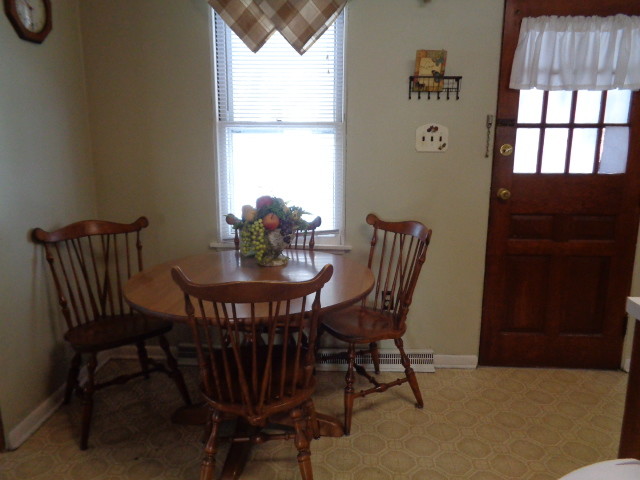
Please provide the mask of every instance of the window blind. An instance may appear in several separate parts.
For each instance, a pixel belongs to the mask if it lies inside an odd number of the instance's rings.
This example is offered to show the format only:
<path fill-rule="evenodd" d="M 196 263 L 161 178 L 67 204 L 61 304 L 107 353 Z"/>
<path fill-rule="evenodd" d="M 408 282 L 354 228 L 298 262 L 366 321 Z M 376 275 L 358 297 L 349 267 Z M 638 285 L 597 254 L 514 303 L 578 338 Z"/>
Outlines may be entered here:
<path fill-rule="evenodd" d="M 264 195 L 277 196 L 310 212 L 309 219 L 318 215 L 323 218 L 317 243 L 340 243 L 343 226 L 344 191 L 343 184 L 344 128 L 343 95 L 343 45 L 344 12 L 303 57 L 296 53 L 279 33 L 275 33 L 258 53 L 252 53 L 218 15 L 214 15 L 216 66 L 219 220 L 223 239 L 232 238 L 233 232 L 224 221 L 223 215 L 227 213 L 239 214 L 243 204 L 254 204 L 257 197 Z"/>
<path fill-rule="evenodd" d="M 275 33 L 260 52 L 252 53 L 216 14 L 216 37 L 219 121 L 256 122 L 334 122 L 342 121 L 342 93 L 343 89 L 342 62 L 342 38 L 340 25 L 330 27 L 308 53 L 302 56 L 295 54 L 279 33 Z"/>

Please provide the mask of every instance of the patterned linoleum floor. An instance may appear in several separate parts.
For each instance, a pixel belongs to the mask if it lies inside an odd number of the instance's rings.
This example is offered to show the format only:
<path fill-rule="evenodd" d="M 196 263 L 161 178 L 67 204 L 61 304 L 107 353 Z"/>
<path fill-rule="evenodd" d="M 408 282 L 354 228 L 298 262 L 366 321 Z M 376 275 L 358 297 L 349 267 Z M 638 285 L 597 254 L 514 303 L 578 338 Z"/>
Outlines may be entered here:
<path fill-rule="evenodd" d="M 509 479 L 552 480 L 586 464 L 616 457 L 623 410 L 627 375 L 621 372 L 601 371 L 492 368 L 479 368 L 475 370 L 439 370 L 434 374 L 418 374 L 425 402 L 424 410 L 414 409 L 409 387 L 405 385 L 357 402 L 351 436 L 339 438 L 322 438 L 311 443 L 314 479 L 326 479 L 505 480 Z M 178 394 L 169 378 L 156 375 L 147 381 L 139 380 L 98 393 L 90 448 L 83 452 L 78 449 L 79 401 L 64 406 L 16 451 L 0 454 L 0 480 L 51 479 L 98 480 L 197 479 L 202 448 L 200 427 L 171 425 L 169 416 L 180 403 Z M 254 448 L 242 478 L 266 480 L 285 480 L 299 478 L 293 442 L 274 441 Z M 319 372 L 320 383 L 315 401 L 318 411 L 341 415 L 343 374 L 338 372 Z M 128 368 L 132 363 L 120 360 L 109 362 L 100 373 L 106 374 L 115 368 Z M 196 369 L 183 366 L 191 390 L 196 394 Z M 383 373 L 382 377 L 397 377 L 396 373 Z"/>

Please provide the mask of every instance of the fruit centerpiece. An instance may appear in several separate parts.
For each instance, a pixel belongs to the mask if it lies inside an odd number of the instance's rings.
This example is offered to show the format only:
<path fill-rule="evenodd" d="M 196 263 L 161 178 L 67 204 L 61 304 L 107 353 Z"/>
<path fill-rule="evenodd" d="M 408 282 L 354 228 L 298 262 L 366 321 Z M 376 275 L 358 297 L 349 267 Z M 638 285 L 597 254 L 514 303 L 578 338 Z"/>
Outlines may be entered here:
<path fill-rule="evenodd" d="M 226 222 L 239 232 L 240 242 L 240 251 L 243 256 L 255 256 L 257 263 L 263 266 L 272 266 L 285 265 L 289 259 L 281 252 L 288 247 L 295 231 L 308 228 L 309 223 L 302 219 L 302 215 L 307 213 L 302 208 L 294 206 L 289 207 L 281 198 L 269 196 L 262 196 L 257 199 L 255 207 L 250 205 L 243 205 L 242 210 L 242 218 L 238 218 L 233 214 L 225 214 Z"/>

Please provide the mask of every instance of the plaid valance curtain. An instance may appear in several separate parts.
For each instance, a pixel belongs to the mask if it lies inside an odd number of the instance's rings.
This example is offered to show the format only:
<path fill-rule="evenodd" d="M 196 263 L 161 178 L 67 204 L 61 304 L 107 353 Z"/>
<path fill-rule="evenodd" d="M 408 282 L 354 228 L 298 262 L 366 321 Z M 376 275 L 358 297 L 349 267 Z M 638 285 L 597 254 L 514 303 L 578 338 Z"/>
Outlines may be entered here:
<path fill-rule="evenodd" d="M 345 5 L 347 0 L 207 0 L 213 8 L 247 46 L 252 52 L 257 52 L 275 31 L 279 31 L 298 53 L 304 54 L 332 23 L 341 12 Z"/>

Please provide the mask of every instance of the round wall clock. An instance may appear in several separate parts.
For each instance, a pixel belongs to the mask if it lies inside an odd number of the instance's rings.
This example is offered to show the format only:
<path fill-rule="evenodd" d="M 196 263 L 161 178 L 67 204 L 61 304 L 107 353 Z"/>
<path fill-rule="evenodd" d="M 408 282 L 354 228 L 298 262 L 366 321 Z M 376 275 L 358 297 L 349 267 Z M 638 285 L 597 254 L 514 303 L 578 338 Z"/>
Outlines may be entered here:
<path fill-rule="evenodd" d="M 19 37 L 25 40 L 37 43 L 42 43 L 51 30 L 52 26 L 51 17 L 51 5 L 50 0 L 4 0 L 5 12 Z"/>

